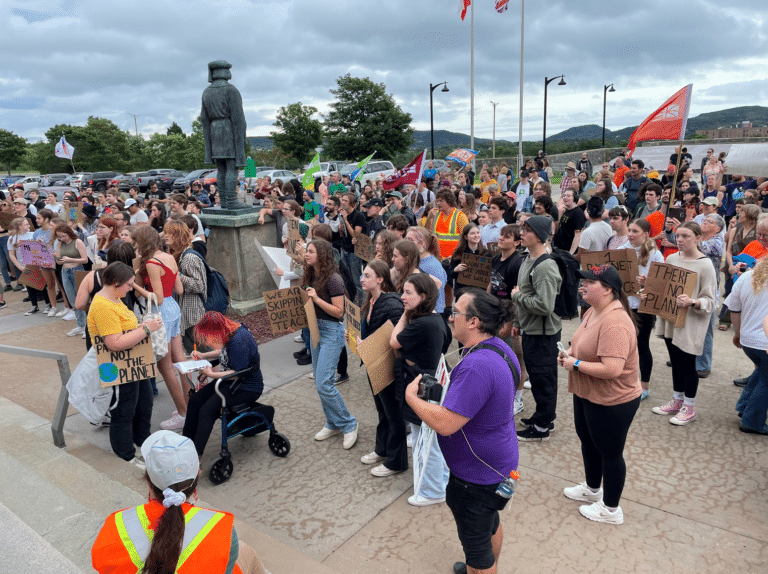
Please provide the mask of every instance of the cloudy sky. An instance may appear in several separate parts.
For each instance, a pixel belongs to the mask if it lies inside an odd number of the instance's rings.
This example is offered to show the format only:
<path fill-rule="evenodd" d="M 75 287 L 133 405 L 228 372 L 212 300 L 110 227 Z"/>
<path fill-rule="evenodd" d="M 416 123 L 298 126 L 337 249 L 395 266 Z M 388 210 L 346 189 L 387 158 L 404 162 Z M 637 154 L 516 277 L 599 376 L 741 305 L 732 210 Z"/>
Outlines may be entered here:
<path fill-rule="evenodd" d="M 151 0 L 3 0 L 0 11 L 6 37 L 0 57 L 0 126 L 36 142 L 49 127 L 61 123 L 84 125 L 89 115 L 104 117 L 133 132 L 135 113 L 140 134 L 163 131 L 175 120 L 187 133 L 200 108 L 200 94 L 207 84 L 207 62 L 223 58 L 232 63 L 233 80 L 242 94 L 250 136 L 269 135 L 278 107 L 299 101 L 327 112 L 336 78 L 347 73 L 384 83 L 399 105 L 413 116 L 415 129 L 429 129 L 429 84 L 447 81 L 450 93 L 434 92 L 435 128 L 470 133 L 470 19 L 459 21 L 457 0 L 338 0 L 334 1 L 282 0 Z M 690 115 L 744 105 L 768 105 L 768 12 L 764 0 L 646 0 L 629 4 L 603 0 L 527 0 L 525 18 L 524 139 L 541 139 L 544 78 L 565 74 L 566 86 L 548 85 L 547 133 L 551 135 L 575 125 L 602 123 L 603 85 L 613 83 L 617 92 L 608 94 L 607 127 L 614 130 L 639 123 L 669 96 L 688 83 L 695 84 Z M 492 137 L 492 101 L 496 102 L 496 138 L 517 141 L 520 50 L 520 2 L 512 0 L 506 14 L 495 13 L 493 0 L 475 0 L 475 136 Z"/>

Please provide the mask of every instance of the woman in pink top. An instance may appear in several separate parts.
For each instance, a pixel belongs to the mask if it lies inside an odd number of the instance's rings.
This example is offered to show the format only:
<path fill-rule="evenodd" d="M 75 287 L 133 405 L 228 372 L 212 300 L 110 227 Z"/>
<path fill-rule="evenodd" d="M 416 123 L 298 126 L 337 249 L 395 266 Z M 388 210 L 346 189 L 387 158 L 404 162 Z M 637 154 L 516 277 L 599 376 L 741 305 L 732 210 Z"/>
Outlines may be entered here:
<path fill-rule="evenodd" d="M 609 264 L 578 272 L 583 280 L 579 291 L 585 301 L 591 305 L 573 336 L 570 350 L 560 353 L 558 363 L 568 371 L 569 391 L 573 393 L 575 428 L 581 443 L 586 479 L 584 483 L 564 489 L 564 495 L 570 499 L 588 502 L 579 509 L 582 515 L 591 520 L 613 524 L 623 524 L 623 513 L 619 503 L 625 480 L 626 472 L 623 451 L 628 431 L 640 402 L 641 389 L 636 329 L 618 271 Z"/>

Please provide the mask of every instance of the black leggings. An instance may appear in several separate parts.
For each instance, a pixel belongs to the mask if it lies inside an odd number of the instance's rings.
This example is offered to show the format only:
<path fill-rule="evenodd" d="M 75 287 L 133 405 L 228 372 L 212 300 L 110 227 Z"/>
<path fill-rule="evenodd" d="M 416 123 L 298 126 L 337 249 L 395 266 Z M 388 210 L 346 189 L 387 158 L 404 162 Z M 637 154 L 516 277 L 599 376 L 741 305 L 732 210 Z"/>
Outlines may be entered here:
<path fill-rule="evenodd" d="M 633 308 L 633 314 L 637 323 L 638 329 L 637 342 L 639 358 L 640 378 L 643 383 L 649 383 L 653 366 L 653 357 L 649 343 L 650 339 L 656 319 L 655 315 L 640 313 Z"/>
<path fill-rule="evenodd" d="M 672 339 L 664 338 L 665 343 L 667 347 L 672 368 L 673 391 L 683 393 L 686 398 L 695 398 L 697 391 L 699 381 L 699 377 L 696 368 L 696 355 L 690 354 L 680 349 L 672 343 Z"/>
<path fill-rule="evenodd" d="M 31 305 L 34 307 L 38 307 L 38 302 L 42 300 L 47 304 L 50 304 L 48 295 L 46 289 L 40 290 L 28 286 L 27 291 L 30 298 Z"/>
<path fill-rule="evenodd" d="M 609 507 L 618 507 L 623 489 L 626 475 L 626 466 L 623 457 L 623 451 L 628 431 L 640 402 L 640 397 L 626 403 L 612 406 L 599 405 L 574 395 L 574 413 L 575 429 L 580 440 L 587 486 L 597 490 L 602 484 L 604 491 L 604 504 Z"/>

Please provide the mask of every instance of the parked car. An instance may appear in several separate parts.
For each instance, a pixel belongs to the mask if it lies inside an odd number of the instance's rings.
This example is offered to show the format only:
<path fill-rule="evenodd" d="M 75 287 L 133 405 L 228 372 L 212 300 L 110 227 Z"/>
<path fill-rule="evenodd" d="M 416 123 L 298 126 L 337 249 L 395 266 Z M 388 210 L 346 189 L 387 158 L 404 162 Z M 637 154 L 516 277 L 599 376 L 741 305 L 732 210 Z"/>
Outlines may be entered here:
<path fill-rule="evenodd" d="M 142 172 L 130 172 L 130 173 L 118 176 L 116 179 L 117 181 L 118 188 L 121 192 L 126 193 L 131 186 L 139 186 L 138 174 Z"/>
<path fill-rule="evenodd" d="M 355 189 L 359 193 L 366 180 L 374 180 L 378 178 L 384 179 L 384 178 L 394 174 L 396 171 L 392 163 L 388 161 L 383 161 L 371 160 L 365 167 L 364 175 L 359 180 L 354 183 Z M 340 170 L 341 175 L 347 175 L 351 177 L 351 174 L 358 169 L 357 162 L 346 165 L 346 166 Z"/>
<path fill-rule="evenodd" d="M 159 182 L 160 178 L 165 174 L 175 170 L 164 168 L 162 169 L 154 169 L 143 172 L 137 174 L 139 187 L 141 192 L 146 192 L 149 186 L 149 182 L 153 180 L 158 183 L 158 187 L 160 187 Z"/>
<path fill-rule="evenodd" d="M 69 184 L 71 187 L 79 189 L 83 187 L 83 183 L 87 181 L 92 175 L 92 173 L 79 172 L 73 174 Z"/>
<path fill-rule="evenodd" d="M 208 191 L 211 183 L 216 183 L 217 179 L 217 170 L 213 170 L 207 174 L 202 178 L 203 184 L 203 188 Z"/>
<path fill-rule="evenodd" d="M 57 183 L 65 181 L 68 182 L 71 177 L 68 173 L 52 173 L 50 174 L 46 174 L 45 176 L 41 176 L 41 181 L 43 177 L 48 177 L 48 186 L 59 185 L 65 185 L 62 183 Z"/>
<path fill-rule="evenodd" d="M 13 189 L 23 189 L 25 192 L 31 189 L 37 189 L 39 186 L 40 176 L 29 176 L 21 179 L 17 181 L 13 184 Z"/>
<path fill-rule="evenodd" d="M 277 179 L 281 179 L 285 183 L 292 179 L 300 179 L 296 174 L 292 172 L 287 170 L 273 169 L 274 170 L 269 170 L 258 172 L 257 171 L 256 178 L 262 178 L 266 176 L 270 176 L 272 183 Z"/>
<path fill-rule="evenodd" d="M 185 177 L 188 172 L 173 170 L 174 171 L 167 172 L 159 176 L 157 180 L 158 188 L 167 192 L 171 192 L 173 188 L 173 184 L 176 179 Z"/>
<path fill-rule="evenodd" d="M 344 161 L 325 161 L 320 163 L 320 169 L 312 175 L 314 179 L 319 179 L 325 176 L 329 176 L 336 171 L 340 171 L 350 162 Z M 303 168 L 305 173 L 308 168 L 308 164 Z M 303 172 L 300 176 L 300 180 L 303 179 Z"/>
<path fill-rule="evenodd" d="M 95 191 L 101 192 L 105 191 L 108 183 L 114 183 L 117 178 L 124 174 L 112 171 L 106 171 L 102 172 L 96 172 L 92 174 L 87 183 L 86 187 L 90 187 Z"/>
<path fill-rule="evenodd" d="M 201 179 L 214 170 L 210 168 L 205 168 L 193 171 L 184 176 L 177 179 L 173 182 L 171 189 L 175 192 L 183 192 L 187 184 L 190 184 L 197 179 Z"/>

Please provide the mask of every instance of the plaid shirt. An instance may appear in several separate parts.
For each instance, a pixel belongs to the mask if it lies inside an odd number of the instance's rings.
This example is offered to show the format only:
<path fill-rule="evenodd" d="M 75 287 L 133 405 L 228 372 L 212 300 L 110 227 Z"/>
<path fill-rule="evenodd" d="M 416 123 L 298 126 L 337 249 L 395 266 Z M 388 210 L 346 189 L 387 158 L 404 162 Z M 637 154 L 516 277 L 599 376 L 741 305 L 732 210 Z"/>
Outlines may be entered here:
<path fill-rule="evenodd" d="M 179 272 L 184 291 L 182 295 L 175 295 L 181 310 L 181 330 L 183 331 L 194 325 L 201 319 L 205 312 L 203 301 L 207 296 L 207 279 L 205 265 L 201 257 L 195 253 L 185 252 L 182 256 L 179 263 Z"/>

